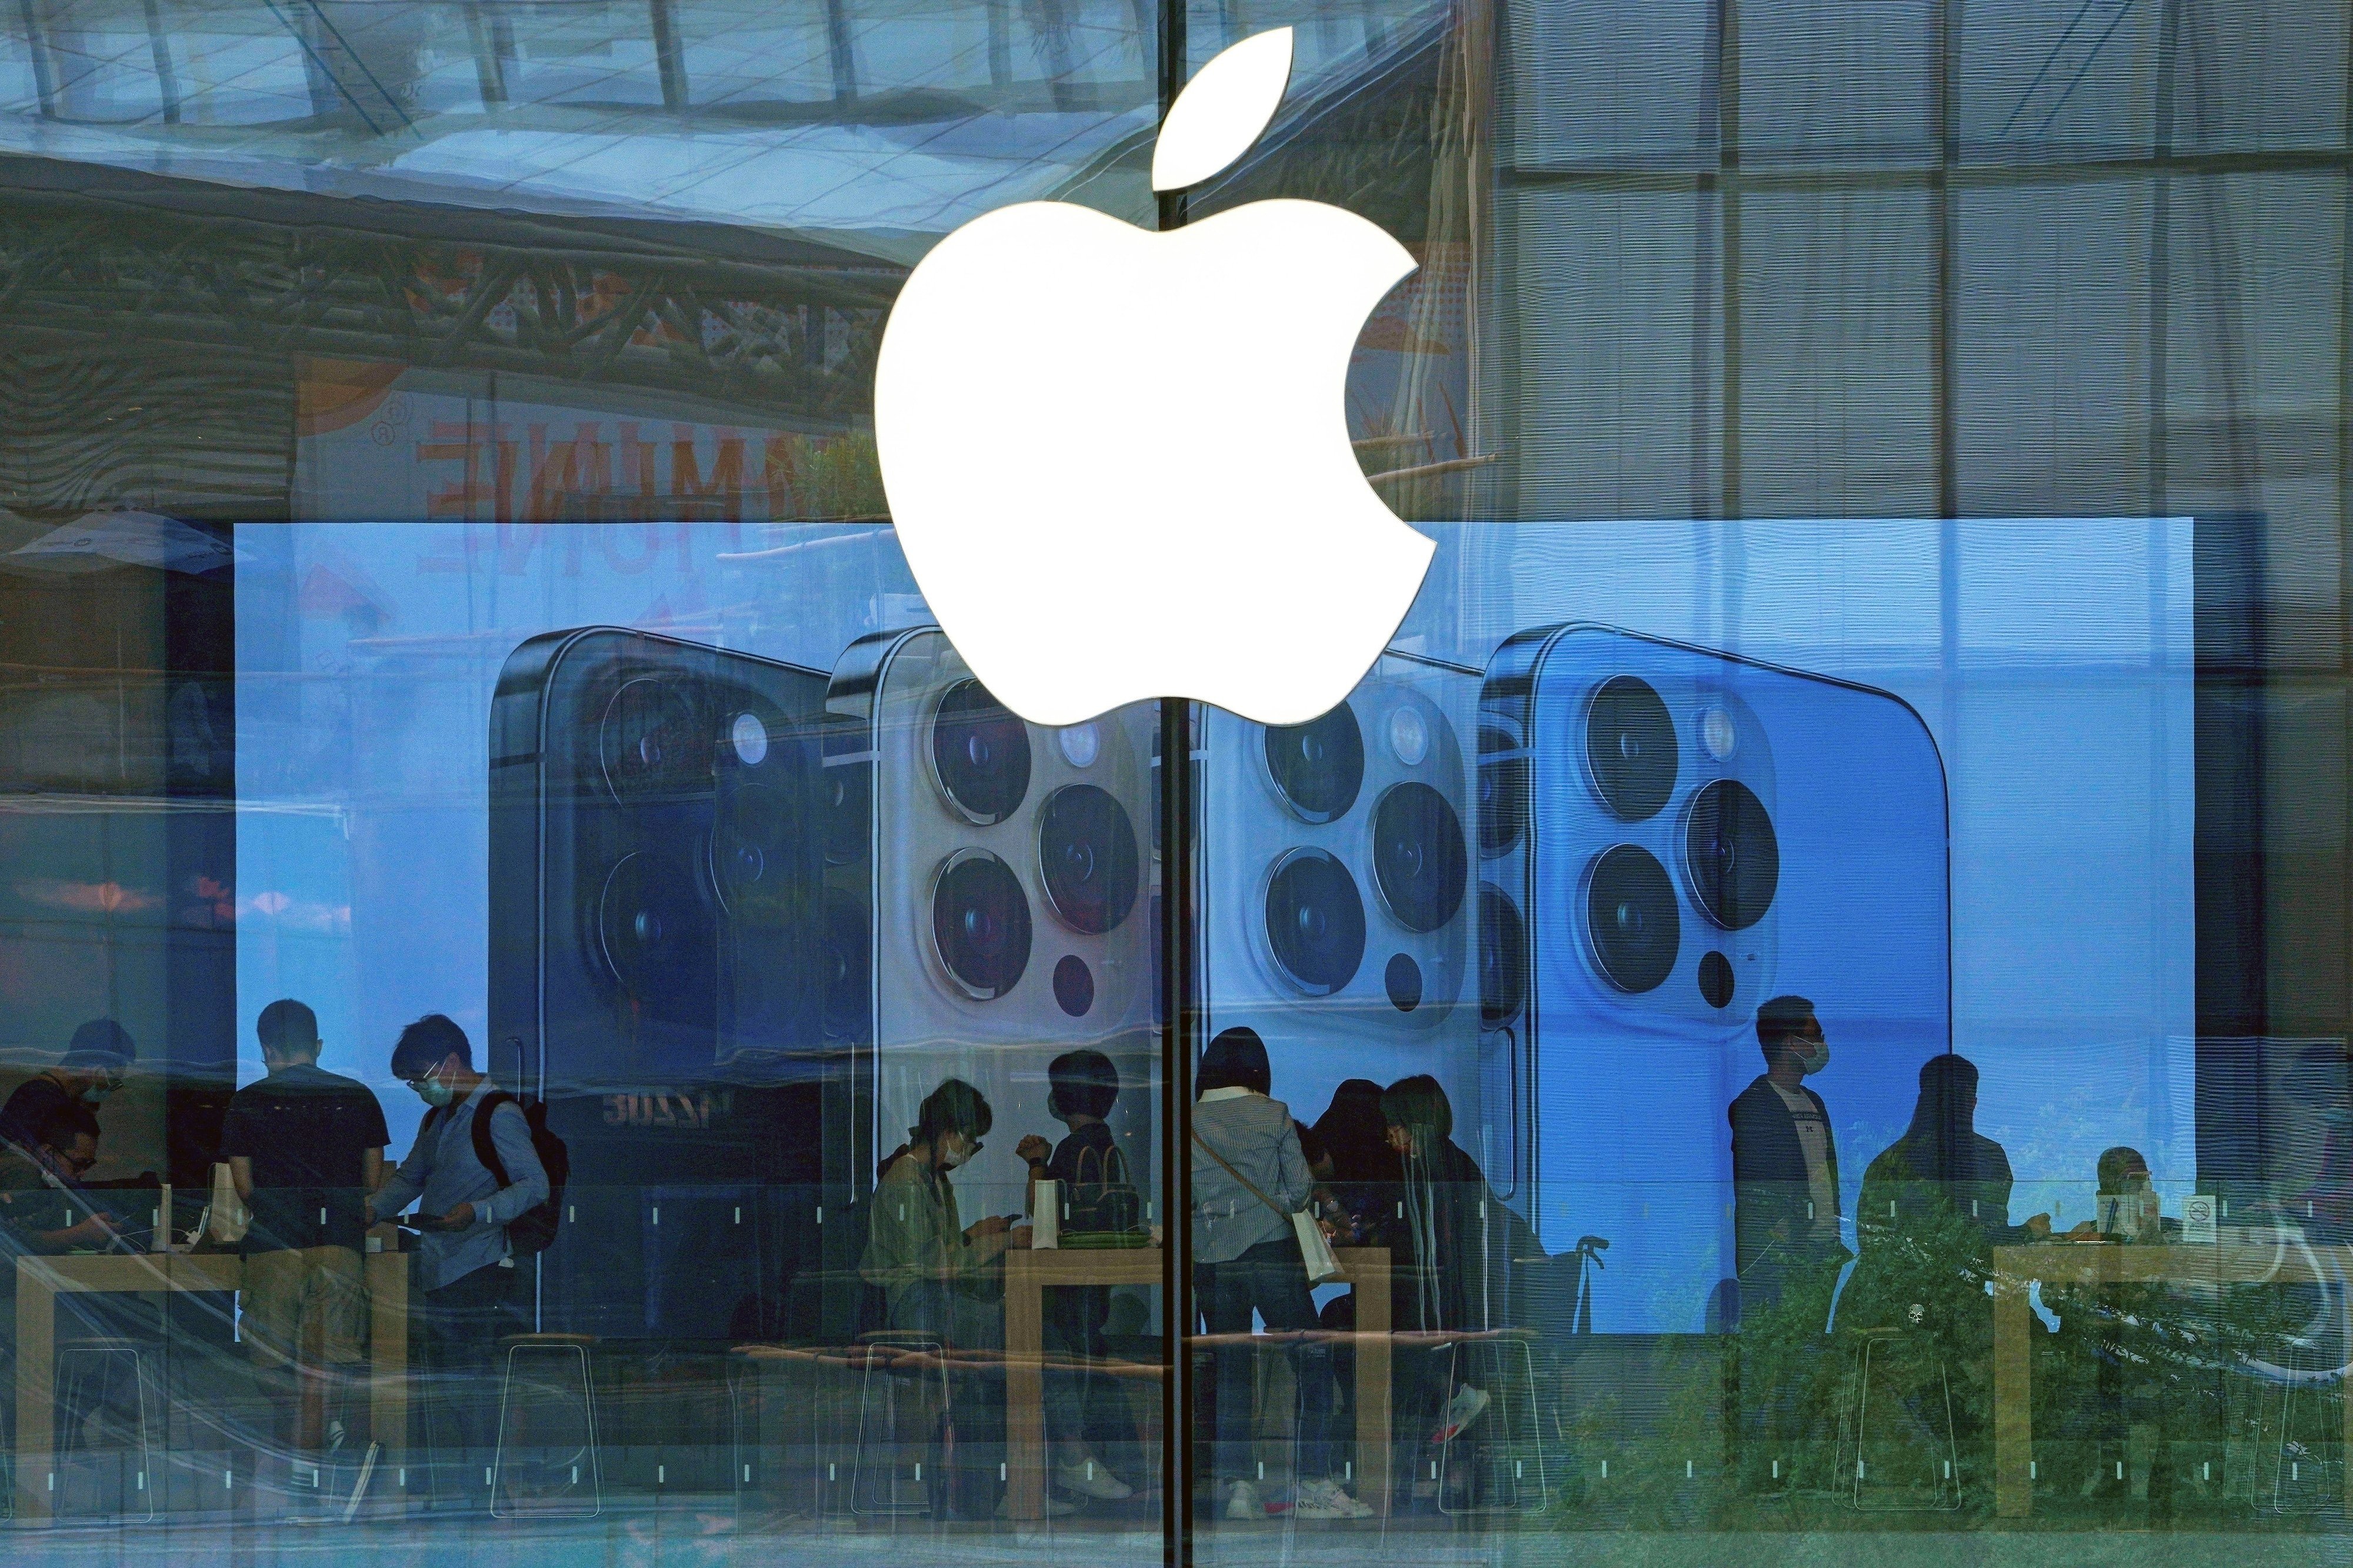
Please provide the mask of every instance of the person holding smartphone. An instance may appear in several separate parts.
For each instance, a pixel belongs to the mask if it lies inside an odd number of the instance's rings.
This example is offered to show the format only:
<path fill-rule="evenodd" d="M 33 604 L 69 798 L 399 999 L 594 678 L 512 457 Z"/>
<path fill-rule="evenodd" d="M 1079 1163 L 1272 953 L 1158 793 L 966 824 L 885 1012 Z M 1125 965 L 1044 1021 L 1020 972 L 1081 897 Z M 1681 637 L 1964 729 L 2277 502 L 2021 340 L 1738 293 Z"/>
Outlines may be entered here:
<path fill-rule="evenodd" d="M 548 1198 L 550 1185 L 521 1105 L 506 1095 L 490 1107 L 489 1142 L 507 1176 L 503 1184 L 477 1153 L 472 1127 L 495 1088 L 472 1064 L 470 1043 L 460 1026 L 446 1016 L 432 1013 L 405 1027 L 393 1051 L 390 1068 L 429 1107 L 411 1152 L 368 1206 L 368 1221 L 420 1202 L 423 1235 L 417 1250 L 417 1281 L 422 1293 L 411 1304 L 444 1427 L 437 1447 L 444 1458 L 457 1461 L 452 1479 L 480 1475 L 493 1445 L 498 1394 L 495 1361 L 499 1338 L 525 1326 L 514 1307 L 519 1278 L 506 1234 L 507 1225 Z M 487 1498 L 480 1485 L 455 1489 L 470 1508 Z"/>

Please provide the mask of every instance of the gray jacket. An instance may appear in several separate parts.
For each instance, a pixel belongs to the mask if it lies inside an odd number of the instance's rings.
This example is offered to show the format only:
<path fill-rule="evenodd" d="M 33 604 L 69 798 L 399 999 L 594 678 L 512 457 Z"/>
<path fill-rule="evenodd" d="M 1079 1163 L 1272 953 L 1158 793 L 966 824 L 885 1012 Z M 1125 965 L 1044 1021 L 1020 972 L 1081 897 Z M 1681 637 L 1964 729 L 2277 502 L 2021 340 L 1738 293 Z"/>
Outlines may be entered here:
<path fill-rule="evenodd" d="M 1291 1112 L 1284 1103 L 1259 1094 L 1213 1090 L 1195 1106 L 1192 1123 L 1198 1139 L 1285 1212 L 1279 1215 L 1198 1147 L 1191 1151 L 1191 1244 L 1196 1263 L 1232 1261 L 1253 1246 L 1292 1235 L 1288 1215 L 1308 1205 L 1314 1182 L 1304 1160 Z"/>
<path fill-rule="evenodd" d="M 464 1231 L 427 1233 L 417 1242 L 419 1281 L 425 1291 L 438 1290 L 481 1268 L 508 1264 L 510 1252 L 505 1227 L 509 1222 L 547 1199 L 551 1189 L 521 1107 L 512 1100 L 499 1105 L 491 1121 L 491 1142 L 511 1181 L 503 1189 L 474 1153 L 470 1129 L 480 1104 L 496 1087 L 486 1078 L 462 1100 L 427 1120 L 409 1155 L 374 1199 L 375 1213 L 387 1218 L 420 1200 L 424 1211 L 440 1215 L 462 1202 L 474 1205 L 475 1221 Z"/>

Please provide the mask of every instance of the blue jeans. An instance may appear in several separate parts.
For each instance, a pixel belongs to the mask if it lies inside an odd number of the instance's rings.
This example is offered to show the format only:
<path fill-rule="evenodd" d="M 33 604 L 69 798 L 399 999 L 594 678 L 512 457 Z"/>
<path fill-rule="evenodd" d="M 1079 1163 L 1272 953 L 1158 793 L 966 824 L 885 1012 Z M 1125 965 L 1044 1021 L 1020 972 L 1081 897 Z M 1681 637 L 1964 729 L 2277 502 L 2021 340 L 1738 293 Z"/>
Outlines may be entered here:
<path fill-rule="evenodd" d="M 1254 1310 L 1271 1333 L 1319 1328 L 1296 1237 L 1287 1234 L 1253 1247 L 1233 1260 L 1197 1266 L 1196 1291 L 1208 1334 L 1249 1334 Z M 1252 1406 L 1252 1346 L 1229 1344 L 1216 1346 L 1216 1402 L 1212 1422 L 1205 1424 L 1214 1434 L 1214 1474 L 1220 1479 L 1249 1479 Z M 1299 1480 L 1323 1479 L 1331 1474 L 1333 1375 L 1326 1345 L 1294 1346 L 1289 1352 L 1298 1392 L 1298 1444 L 1293 1471 Z"/>

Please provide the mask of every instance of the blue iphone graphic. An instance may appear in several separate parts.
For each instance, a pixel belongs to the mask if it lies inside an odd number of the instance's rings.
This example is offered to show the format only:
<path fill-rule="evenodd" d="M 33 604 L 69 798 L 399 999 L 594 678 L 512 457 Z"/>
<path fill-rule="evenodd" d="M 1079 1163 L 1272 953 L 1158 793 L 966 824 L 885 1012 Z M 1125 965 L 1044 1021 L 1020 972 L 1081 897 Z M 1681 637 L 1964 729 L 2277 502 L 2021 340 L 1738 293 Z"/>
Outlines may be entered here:
<path fill-rule="evenodd" d="M 1807 1081 L 1827 1102 L 1837 1149 L 1846 1236 L 1865 1164 L 1907 1125 L 1922 1060 L 1950 1044 L 1947 795 L 1935 741 L 1907 704 L 1886 692 L 1601 626 L 1569 625 L 1519 633 L 1492 660 L 1481 702 L 1479 853 L 1483 1015 L 1523 1089 L 1522 1177 L 1514 1200 L 1553 1253 L 1592 1233 L 1612 1242 L 1593 1311 L 1598 1331 L 1686 1333 L 1721 1328 L 1734 1262 L 1729 1103 L 1765 1067 L 1753 1030 L 1757 1004 L 1786 993 L 1812 999 L 1833 1050 L 1829 1068 Z"/>

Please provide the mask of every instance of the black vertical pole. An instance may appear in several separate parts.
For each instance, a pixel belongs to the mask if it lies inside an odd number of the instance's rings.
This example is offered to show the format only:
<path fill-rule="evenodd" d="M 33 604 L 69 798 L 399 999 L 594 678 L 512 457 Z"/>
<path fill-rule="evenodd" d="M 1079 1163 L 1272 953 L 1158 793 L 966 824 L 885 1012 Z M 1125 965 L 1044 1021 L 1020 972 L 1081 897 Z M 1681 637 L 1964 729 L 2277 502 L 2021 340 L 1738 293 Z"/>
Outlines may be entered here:
<path fill-rule="evenodd" d="M 1161 1137 L 1164 1201 L 1163 1289 L 1166 1394 L 1163 1435 L 1164 1562 L 1171 1568 L 1189 1568 L 1192 1562 L 1194 1388 L 1188 1344 L 1194 1310 L 1190 1293 L 1189 1197 L 1192 1074 L 1198 1031 L 1195 989 L 1197 914 L 1194 880 L 1195 791 L 1190 702 L 1171 697 L 1159 702 L 1159 842 L 1161 865 L 1163 1102 Z"/>
<path fill-rule="evenodd" d="M 1188 1340 L 1193 1323 L 1189 1254 L 1189 1193 L 1192 1071 L 1197 1032 L 1195 990 L 1197 915 L 1194 862 L 1196 795 L 1192 760 L 1191 703 L 1170 697 L 1159 701 L 1159 841 L 1162 896 L 1162 1048 L 1164 1097 L 1162 1121 L 1164 1200 L 1163 1291 L 1166 1367 L 1163 1436 L 1163 1551 L 1166 1568 L 1191 1568 L 1194 1476 L 1193 1417 L 1195 1403 Z M 1163 122 L 1187 78 L 1187 0 L 1158 0 L 1157 97 Z M 1184 225 L 1187 212 L 1183 191 L 1157 194 L 1157 226 L 1165 232 Z"/>

